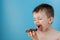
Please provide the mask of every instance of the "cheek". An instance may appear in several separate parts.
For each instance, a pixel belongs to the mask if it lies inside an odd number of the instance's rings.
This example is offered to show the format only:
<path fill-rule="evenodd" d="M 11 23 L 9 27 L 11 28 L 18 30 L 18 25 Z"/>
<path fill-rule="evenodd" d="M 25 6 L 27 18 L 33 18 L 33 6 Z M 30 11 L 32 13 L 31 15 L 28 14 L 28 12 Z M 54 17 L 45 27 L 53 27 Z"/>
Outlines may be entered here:
<path fill-rule="evenodd" d="M 48 24 L 48 21 L 44 21 L 44 24 Z"/>
<path fill-rule="evenodd" d="M 48 21 L 47 20 L 43 20 L 42 23 L 42 24 L 44 27 L 48 26 Z"/>
<path fill-rule="evenodd" d="M 44 24 L 45 24 L 49 23 L 45 20 L 41 20 L 41 21 L 38 22 Z"/>
<path fill-rule="evenodd" d="M 43 21 L 43 30 L 47 29 L 48 27 L 48 21 Z"/>
<path fill-rule="evenodd" d="M 46 24 L 46 21 L 44 20 L 41 22 L 44 24 Z"/>

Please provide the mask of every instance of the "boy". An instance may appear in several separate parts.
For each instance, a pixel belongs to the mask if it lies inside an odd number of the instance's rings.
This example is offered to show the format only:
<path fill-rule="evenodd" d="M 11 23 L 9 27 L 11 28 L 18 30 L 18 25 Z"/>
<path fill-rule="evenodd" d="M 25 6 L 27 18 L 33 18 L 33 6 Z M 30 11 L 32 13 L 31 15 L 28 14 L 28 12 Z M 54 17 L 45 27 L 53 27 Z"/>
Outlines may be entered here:
<path fill-rule="evenodd" d="M 47 4 L 42 4 L 38 6 L 33 10 L 33 13 L 34 23 L 37 27 L 37 29 L 31 29 L 27 30 L 28 35 L 34 40 L 60 40 L 60 32 L 57 31 L 52 28 L 51 24 L 53 23 L 54 15 L 54 10 L 52 6 Z"/>

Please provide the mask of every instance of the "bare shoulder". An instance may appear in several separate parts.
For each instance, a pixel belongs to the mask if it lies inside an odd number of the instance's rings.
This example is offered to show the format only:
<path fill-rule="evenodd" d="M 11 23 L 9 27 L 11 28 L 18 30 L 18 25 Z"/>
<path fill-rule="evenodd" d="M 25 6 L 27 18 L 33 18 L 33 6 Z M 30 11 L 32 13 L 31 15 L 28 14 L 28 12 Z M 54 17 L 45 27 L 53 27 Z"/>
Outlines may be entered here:
<path fill-rule="evenodd" d="M 56 29 L 56 33 L 60 36 L 60 31 L 57 31 Z"/>
<path fill-rule="evenodd" d="M 58 36 L 58 40 L 60 40 L 60 31 L 57 31 Z"/>
<path fill-rule="evenodd" d="M 56 34 L 57 34 L 58 40 L 60 40 L 60 31 L 55 30 Z"/>
<path fill-rule="evenodd" d="M 56 35 L 60 36 L 60 31 L 56 30 L 55 29 L 53 33 Z"/>

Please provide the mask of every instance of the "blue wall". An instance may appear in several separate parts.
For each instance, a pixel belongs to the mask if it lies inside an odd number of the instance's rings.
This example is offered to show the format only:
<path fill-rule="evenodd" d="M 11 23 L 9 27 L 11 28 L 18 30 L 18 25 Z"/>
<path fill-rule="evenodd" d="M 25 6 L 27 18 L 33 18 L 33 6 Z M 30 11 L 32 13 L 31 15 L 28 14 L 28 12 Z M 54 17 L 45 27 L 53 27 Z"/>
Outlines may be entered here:
<path fill-rule="evenodd" d="M 55 10 L 55 16 L 53 24 L 52 23 L 53 28 L 57 29 L 55 30 L 60 30 L 60 6 L 59 2 L 60 2 L 59 0 L 1 0 L 0 2 L 1 6 L 0 7 L 1 8 L 0 11 L 1 9 L 0 16 L 0 25 L 1 23 L 0 28 L 1 31 L 0 32 L 1 38 L 0 36 L 1 40 L 31 40 L 30 36 L 29 38 L 25 31 L 27 29 L 31 28 L 35 28 L 33 21 L 33 19 L 32 10 L 38 5 L 42 3 L 47 3 L 53 6 Z"/>

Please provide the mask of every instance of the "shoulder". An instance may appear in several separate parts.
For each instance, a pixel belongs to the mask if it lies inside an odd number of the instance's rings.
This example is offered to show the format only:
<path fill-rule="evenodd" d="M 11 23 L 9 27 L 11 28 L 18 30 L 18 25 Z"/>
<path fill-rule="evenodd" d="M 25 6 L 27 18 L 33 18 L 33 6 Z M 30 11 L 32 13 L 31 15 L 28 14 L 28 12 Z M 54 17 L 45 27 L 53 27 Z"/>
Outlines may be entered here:
<path fill-rule="evenodd" d="M 58 34 L 59 36 L 60 39 L 60 30 Z"/>
<path fill-rule="evenodd" d="M 58 33 L 58 39 L 60 40 L 60 30 Z"/>

